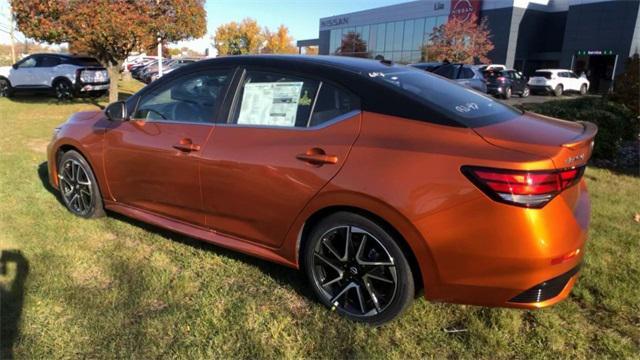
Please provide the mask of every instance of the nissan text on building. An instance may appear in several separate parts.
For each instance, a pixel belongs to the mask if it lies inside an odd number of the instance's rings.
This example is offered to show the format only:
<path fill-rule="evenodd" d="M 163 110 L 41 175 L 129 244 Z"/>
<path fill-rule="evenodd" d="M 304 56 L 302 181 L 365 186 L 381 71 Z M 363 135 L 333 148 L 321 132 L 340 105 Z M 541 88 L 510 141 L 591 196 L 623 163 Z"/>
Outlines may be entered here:
<path fill-rule="evenodd" d="M 479 19 L 486 18 L 495 48 L 488 54 L 493 63 L 502 64 L 522 71 L 528 75 L 539 68 L 569 68 L 580 74 L 584 73 L 590 78 L 593 91 L 606 91 L 610 86 L 614 76 L 624 71 L 626 59 L 634 53 L 640 51 L 640 1 L 631 0 L 420 0 L 323 18 L 319 22 L 319 38 L 300 41 L 299 46 L 318 45 L 320 55 L 335 54 L 346 34 L 357 33 L 366 46 L 359 46 L 359 53 L 345 54 L 387 59 L 402 63 L 414 63 L 427 60 L 428 54 L 422 51 L 423 45 L 427 43 L 434 28 L 443 24 L 453 17 L 468 21 L 474 12 Z"/>

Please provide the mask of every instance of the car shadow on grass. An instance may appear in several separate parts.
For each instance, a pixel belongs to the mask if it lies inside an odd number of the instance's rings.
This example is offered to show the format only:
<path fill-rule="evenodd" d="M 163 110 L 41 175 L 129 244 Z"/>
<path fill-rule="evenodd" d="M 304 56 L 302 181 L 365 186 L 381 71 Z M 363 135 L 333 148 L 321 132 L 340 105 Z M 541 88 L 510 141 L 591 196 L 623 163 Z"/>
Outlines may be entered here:
<path fill-rule="evenodd" d="M 23 307 L 25 291 L 25 284 L 29 271 L 29 263 L 20 250 L 2 250 L 0 257 L 0 312 L 1 316 L 0 335 L 0 358 L 5 359 L 13 359 L 13 348 L 16 341 L 19 337 L 20 321 Z"/>
<path fill-rule="evenodd" d="M 143 229 L 146 231 L 159 235 L 169 240 L 175 241 L 188 246 L 206 251 L 214 252 L 219 255 L 239 261 L 255 267 L 273 279 L 279 284 L 284 285 L 288 285 L 298 294 L 310 300 L 315 301 L 312 290 L 308 285 L 302 272 L 288 267 L 230 250 L 191 237 L 130 218 L 120 214 L 108 211 L 108 216 L 118 220 Z M 61 206 L 65 205 L 58 191 L 52 187 L 49 181 L 47 162 L 43 162 L 38 167 L 38 175 L 44 188 L 54 196 L 56 197 Z"/>
<path fill-rule="evenodd" d="M 109 217 L 143 229 L 148 232 L 158 235 L 168 240 L 174 241 L 190 247 L 209 252 L 213 252 L 217 254 L 255 267 L 270 277 L 280 285 L 288 285 L 299 295 L 313 302 L 317 301 L 311 289 L 306 281 L 304 273 L 277 263 L 271 262 L 230 250 L 210 243 L 150 224 L 109 211 L 106 211 Z"/>

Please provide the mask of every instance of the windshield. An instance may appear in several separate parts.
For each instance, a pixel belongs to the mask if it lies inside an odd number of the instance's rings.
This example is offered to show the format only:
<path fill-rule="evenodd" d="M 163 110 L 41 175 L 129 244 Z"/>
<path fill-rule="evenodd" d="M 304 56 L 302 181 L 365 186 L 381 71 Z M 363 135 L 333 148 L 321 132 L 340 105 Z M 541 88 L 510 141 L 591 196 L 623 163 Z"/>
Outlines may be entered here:
<path fill-rule="evenodd" d="M 457 84 L 444 78 L 422 71 L 407 67 L 403 68 L 395 67 L 386 72 L 369 73 L 369 77 L 376 81 L 416 99 L 428 107 L 468 127 L 476 127 L 504 121 L 511 119 L 522 114 L 519 110 L 495 100 L 476 91 Z"/>

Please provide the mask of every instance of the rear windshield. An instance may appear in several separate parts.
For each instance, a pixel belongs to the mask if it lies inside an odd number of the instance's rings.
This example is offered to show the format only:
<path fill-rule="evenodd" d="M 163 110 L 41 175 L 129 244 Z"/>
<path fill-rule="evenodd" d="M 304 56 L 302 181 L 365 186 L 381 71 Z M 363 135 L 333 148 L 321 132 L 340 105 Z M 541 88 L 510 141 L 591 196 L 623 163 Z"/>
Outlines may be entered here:
<path fill-rule="evenodd" d="M 468 127 L 477 127 L 504 121 L 511 119 L 522 114 L 522 112 L 514 108 L 475 91 L 438 76 L 408 67 L 395 67 L 386 72 L 369 73 L 369 77 L 376 81 L 417 100 L 426 106 Z"/>
<path fill-rule="evenodd" d="M 551 79 L 552 72 L 542 71 L 535 71 L 532 77 L 543 77 L 547 79 Z"/>

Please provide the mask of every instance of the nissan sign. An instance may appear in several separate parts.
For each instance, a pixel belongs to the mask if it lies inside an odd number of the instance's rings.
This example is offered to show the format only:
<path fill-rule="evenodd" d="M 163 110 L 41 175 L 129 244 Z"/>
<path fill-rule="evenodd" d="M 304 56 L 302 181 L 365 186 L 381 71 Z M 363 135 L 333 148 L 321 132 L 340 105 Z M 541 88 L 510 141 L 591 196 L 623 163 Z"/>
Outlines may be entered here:
<path fill-rule="evenodd" d="M 320 26 L 323 27 L 331 27 L 350 24 L 349 23 L 349 18 L 347 17 L 335 17 L 337 18 L 333 18 L 322 20 L 320 22 Z"/>
<path fill-rule="evenodd" d="M 479 20 L 480 16 L 481 0 L 451 0 L 451 9 L 449 17 L 451 19 L 457 19 L 464 22 L 470 19 L 473 13 Z"/>

